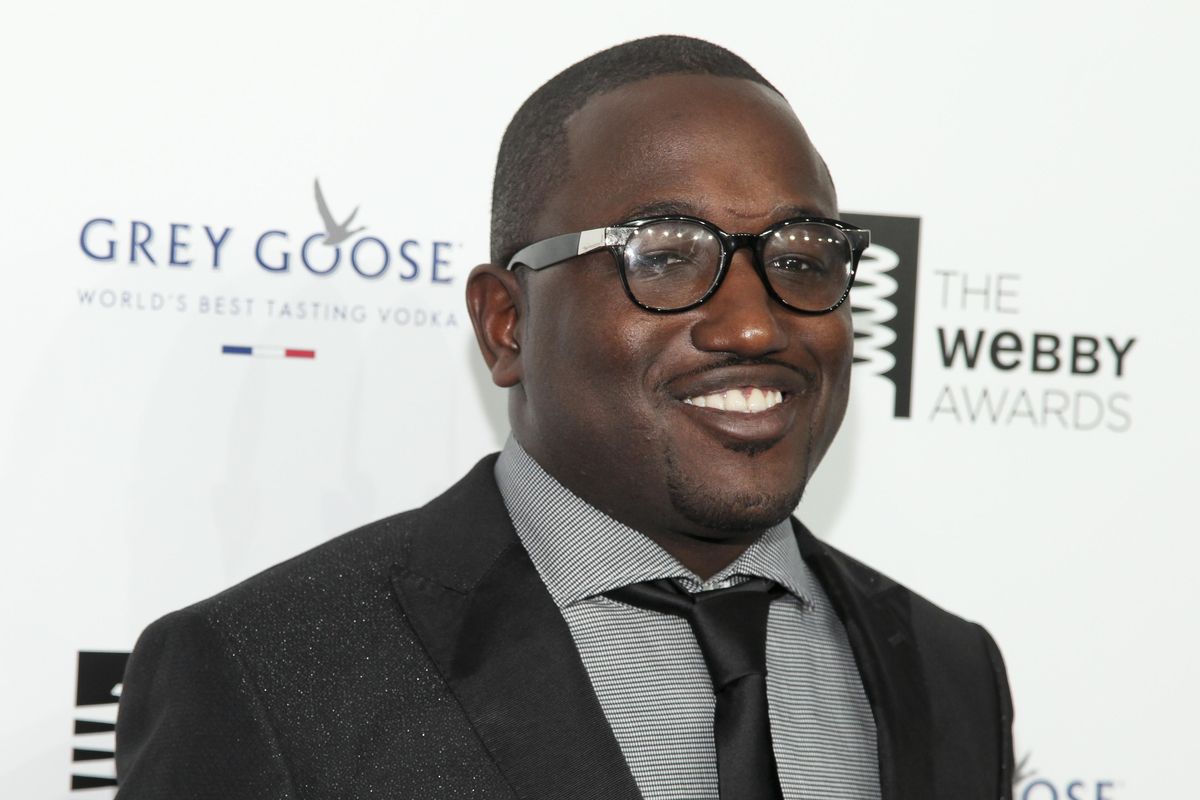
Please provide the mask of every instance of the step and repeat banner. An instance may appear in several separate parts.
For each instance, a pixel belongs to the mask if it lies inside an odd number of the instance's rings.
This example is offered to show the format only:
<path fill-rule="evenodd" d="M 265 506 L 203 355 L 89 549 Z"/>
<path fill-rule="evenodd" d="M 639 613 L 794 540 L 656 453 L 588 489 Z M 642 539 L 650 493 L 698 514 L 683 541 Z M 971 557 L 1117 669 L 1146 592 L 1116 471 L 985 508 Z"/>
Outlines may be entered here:
<path fill-rule="evenodd" d="M 468 270 L 486 259 L 490 184 L 497 144 L 511 114 L 534 87 L 582 56 L 629 38 L 672 31 L 711 39 L 743 55 L 789 97 L 836 177 L 844 215 L 874 231 L 852 300 L 858 337 L 852 403 L 842 432 L 798 511 L 822 537 L 992 631 L 1007 659 L 1017 711 L 1018 800 L 1162 800 L 1195 796 L 1200 757 L 1195 506 L 1198 435 L 1194 325 L 1200 270 L 1189 236 L 1200 217 L 1200 131 L 1193 97 L 1200 12 L 1188 3 L 755 3 L 606 3 L 602 10 L 520 2 L 482 9 L 464 4 L 80 3 L 7 10 L 0 38 L 4 237 L 0 247 L 0 579 L 3 795 L 38 800 L 113 795 L 113 728 L 125 656 L 146 624 L 353 527 L 427 501 L 506 438 L 505 398 L 482 370 L 462 298 Z"/>

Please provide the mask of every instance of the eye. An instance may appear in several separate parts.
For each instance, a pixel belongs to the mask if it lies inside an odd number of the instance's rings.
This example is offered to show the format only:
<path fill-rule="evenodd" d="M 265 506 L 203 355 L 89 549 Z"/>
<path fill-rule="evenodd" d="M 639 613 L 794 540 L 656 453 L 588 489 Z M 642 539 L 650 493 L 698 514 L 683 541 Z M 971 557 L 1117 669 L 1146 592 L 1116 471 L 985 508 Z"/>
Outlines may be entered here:
<path fill-rule="evenodd" d="M 627 267 L 630 278 L 638 281 L 672 279 L 680 279 L 694 274 L 701 269 L 700 264 L 694 254 L 674 248 L 664 248 L 650 251 L 642 250 L 628 254 Z"/>
<path fill-rule="evenodd" d="M 662 286 L 687 286 L 689 296 L 696 283 L 702 289 L 710 283 L 720 262 L 720 243 L 706 228 L 687 221 L 666 221 L 647 225 L 639 229 L 626 245 L 624 251 L 626 277 L 632 283 L 643 287 L 650 282 Z"/>
<path fill-rule="evenodd" d="M 694 260 L 677 250 L 664 250 L 653 252 L 643 252 L 638 254 L 638 266 L 642 269 L 661 272 L 682 266 L 693 264 Z"/>
<path fill-rule="evenodd" d="M 826 266 L 820 262 L 810 257 L 797 254 L 782 254 L 771 259 L 766 265 L 768 269 L 780 272 L 794 274 L 807 274 L 815 277 L 827 272 Z"/>

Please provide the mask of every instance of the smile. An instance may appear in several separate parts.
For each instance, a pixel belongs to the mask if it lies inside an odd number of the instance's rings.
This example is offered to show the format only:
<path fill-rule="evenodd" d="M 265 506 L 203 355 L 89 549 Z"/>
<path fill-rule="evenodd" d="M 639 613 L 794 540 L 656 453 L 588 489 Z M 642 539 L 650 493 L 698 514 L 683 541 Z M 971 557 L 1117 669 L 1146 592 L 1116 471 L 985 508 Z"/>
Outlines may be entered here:
<path fill-rule="evenodd" d="M 766 411 L 782 403 L 784 398 L 782 391 L 774 388 L 754 386 L 743 386 L 707 394 L 685 397 L 682 402 L 696 407 L 747 414 L 754 414 Z"/>

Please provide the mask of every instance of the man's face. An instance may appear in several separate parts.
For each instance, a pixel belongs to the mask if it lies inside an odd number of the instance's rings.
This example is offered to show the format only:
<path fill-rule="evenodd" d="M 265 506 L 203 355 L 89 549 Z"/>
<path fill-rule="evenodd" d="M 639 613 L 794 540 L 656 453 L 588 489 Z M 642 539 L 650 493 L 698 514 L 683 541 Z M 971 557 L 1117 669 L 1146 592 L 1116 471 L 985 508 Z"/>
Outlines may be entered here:
<path fill-rule="evenodd" d="M 614 259 L 604 250 L 524 277 L 525 301 L 517 331 L 521 378 L 511 408 L 516 439 L 554 476 L 594 506 L 647 534 L 730 542 L 742 540 L 789 515 L 841 423 L 847 400 L 853 340 L 849 304 L 821 317 L 800 315 L 771 300 L 753 268 L 749 250 L 738 250 L 722 286 L 705 304 L 683 313 L 661 314 L 638 309 L 625 295 Z M 568 121 L 569 170 L 564 186 L 547 200 L 535 226 L 534 239 L 610 225 L 659 213 L 684 213 L 707 219 L 726 231 L 758 233 L 777 221 L 802 214 L 836 217 L 836 199 L 831 180 L 792 111 L 777 94 L 748 80 L 675 75 L 647 79 L 594 98 Z M 684 399 L 757 389 L 782 391 L 783 402 L 764 411 L 747 413 L 688 404 Z"/>

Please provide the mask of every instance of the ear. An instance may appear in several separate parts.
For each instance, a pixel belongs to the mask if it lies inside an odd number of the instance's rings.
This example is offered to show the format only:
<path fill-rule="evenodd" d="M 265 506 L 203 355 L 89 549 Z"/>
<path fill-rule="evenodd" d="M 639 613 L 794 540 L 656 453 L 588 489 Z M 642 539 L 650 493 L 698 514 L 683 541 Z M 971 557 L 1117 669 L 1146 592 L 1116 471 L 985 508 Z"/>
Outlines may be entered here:
<path fill-rule="evenodd" d="M 497 387 L 508 388 L 520 383 L 522 376 L 520 345 L 518 341 L 518 327 L 523 301 L 520 283 L 514 273 L 492 264 L 482 264 L 472 270 L 467 280 L 466 291 L 467 306 L 480 350 Z"/>

